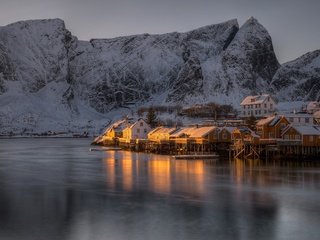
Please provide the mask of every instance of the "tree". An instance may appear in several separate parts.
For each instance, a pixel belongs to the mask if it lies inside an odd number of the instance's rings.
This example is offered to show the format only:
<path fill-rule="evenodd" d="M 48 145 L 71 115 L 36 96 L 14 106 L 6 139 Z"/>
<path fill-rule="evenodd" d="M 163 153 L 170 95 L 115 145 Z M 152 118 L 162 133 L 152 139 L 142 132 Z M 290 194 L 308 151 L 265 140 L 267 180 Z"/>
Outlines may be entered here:
<path fill-rule="evenodd" d="M 256 129 L 256 121 L 257 121 L 256 117 L 252 115 L 251 117 L 250 115 L 250 117 L 246 119 L 246 123 L 250 129 L 255 131 Z"/>
<path fill-rule="evenodd" d="M 151 127 L 155 127 L 157 124 L 157 117 L 153 108 L 151 107 L 148 109 L 147 116 L 146 115 L 147 119 L 146 121 Z"/>

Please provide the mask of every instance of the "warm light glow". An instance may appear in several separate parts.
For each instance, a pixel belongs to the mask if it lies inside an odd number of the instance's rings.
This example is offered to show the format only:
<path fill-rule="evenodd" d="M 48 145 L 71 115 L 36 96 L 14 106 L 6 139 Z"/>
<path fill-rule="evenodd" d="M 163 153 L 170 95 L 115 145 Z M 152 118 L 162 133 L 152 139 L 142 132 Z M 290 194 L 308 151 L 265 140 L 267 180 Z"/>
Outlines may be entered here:
<path fill-rule="evenodd" d="M 132 156 L 130 152 L 123 152 L 122 158 L 124 158 L 121 161 L 122 167 L 123 185 L 123 189 L 127 191 L 132 191 L 133 183 L 133 163 Z"/>
<path fill-rule="evenodd" d="M 205 191 L 204 186 L 204 179 L 205 175 L 204 170 L 204 162 L 201 160 L 191 160 L 193 161 L 187 160 L 180 160 L 175 162 L 175 171 L 176 177 L 179 181 L 181 184 L 181 186 L 179 186 L 179 191 L 181 191 L 194 195 L 203 195 Z"/>
<path fill-rule="evenodd" d="M 171 189 L 171 175 L 170 164 L 170 160 L 159 160 L 155 159 L 148 162 L 148 164 L 149 172 L 148 170 L 150 182 L 152 189 L 156 192 L 165 193 L 169 193 Z"/>
<path fill-rule="evenodd" d="M 114 189 L 116 184 L 116 180 L 115 175 L 116 167 L 115 152 L 110 152 L 106 158 L 104 159 L 106 171 L 106 182 L 108 187 Z"/>

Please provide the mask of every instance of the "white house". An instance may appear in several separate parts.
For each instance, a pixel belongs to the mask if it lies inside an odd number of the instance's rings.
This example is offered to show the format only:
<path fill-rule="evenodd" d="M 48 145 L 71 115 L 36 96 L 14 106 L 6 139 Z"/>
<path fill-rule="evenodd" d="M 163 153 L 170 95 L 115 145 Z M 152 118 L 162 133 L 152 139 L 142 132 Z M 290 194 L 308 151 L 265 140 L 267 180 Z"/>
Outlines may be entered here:
<path fill-rule="evenodd" d="M 299 113 L 295 113 L 297 114 L 291 113 L 293 114 L 284 114 L 284 115 L 289 122 L 295 125 L 314 125 L 314 116 L 311 114 Z"/>
<path fill-rule="evenodd" d="M 141 118 L 132 124 L 128 126 L 123 130 L 123 134 L 122 139 L 124 139 L 126 141 L 134 140 L 139 139 L 147 139 L 148 135 L 148 134 L 151 130 L 151 127 Z"/>
<path fill-rule="evenodd" d="M 274 112 L 275 110 L 276 104 L 275 102 L 269 94 L 263 94 L 261 95 L 252 96 L 248 96 L 241 102 L 240 107 L 241 105 L 240 117 L 248 117 L 253 116 L 259 118 Z"/>

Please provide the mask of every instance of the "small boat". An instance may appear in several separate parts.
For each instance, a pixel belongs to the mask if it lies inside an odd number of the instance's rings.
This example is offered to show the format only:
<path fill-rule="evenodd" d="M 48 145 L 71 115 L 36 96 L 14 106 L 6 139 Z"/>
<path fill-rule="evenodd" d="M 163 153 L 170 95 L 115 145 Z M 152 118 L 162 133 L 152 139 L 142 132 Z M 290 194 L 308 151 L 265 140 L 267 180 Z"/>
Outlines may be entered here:
<path fill-rule="evenodd" d="M 200 154 L 197 154 L 193 155 L 176 155 L 172 156 L 173 158 L 178 160 L 179 159 L 215 159 L 219 157 L 219 155 L 215 154 L 202 155 Z"/>

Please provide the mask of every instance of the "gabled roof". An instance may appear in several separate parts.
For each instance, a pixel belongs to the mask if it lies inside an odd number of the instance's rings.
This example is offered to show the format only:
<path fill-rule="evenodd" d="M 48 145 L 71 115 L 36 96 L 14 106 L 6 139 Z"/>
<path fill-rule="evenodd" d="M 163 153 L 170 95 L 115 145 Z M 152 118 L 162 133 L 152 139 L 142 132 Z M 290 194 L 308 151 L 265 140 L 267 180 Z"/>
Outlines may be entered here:
<path fill-rule="evenodd" d="M 195 127 L 187 127 L 179 129 L 171 134 L 170 137 L 176 137 L 176 138 L 180 137 L 185 134 L 188 135 L 191 133 L 194 128 Z"/>
<path fill-rule="evenodd" d="M 170 134 L 177 130 L 176 128 L 159 127 L 158 127 L 154 129 L 150 132 L 148 133 L 151 134 Z"/>
<path fill-rule="evenodd" d="M 265 102 L 268 98 L 269 96 L 270 98 L 272 97 L 268 94 L 264 94 L 260 95 L 252 96 L 247 96 L 241 103 L 240 105 L 245 105 L 256 104 L 260 104 Z"/>
<path fill-rule="evenodd" d="M 137 124 L 139 124 L 137 123 L 141 120 L 148 126 L 150 125 L 148 124 L 147 124 L 145 120 L 143 118 L 139 118 L 138 120 L 133 123 L 129 126 L 128 127 L 128 128 L 132 128 Z"/>
<path fill-rule="evenodd" d="M 202 127 L 194 128 L 191 132 L 189 137 L 192 138 L 200 138 L 204 137 L 209 134 L 217 128 L 214 126 L 209 126 L 207 127 Z"/>
<path fill-rule="evenodd" d="M 284 116 L 280 115 L 275 115 L 273 116 L 272 116 L 259 120 L 256 125 L 259 126 L 265 125 L 268 124 L 269 126 L 273 126 L 277 125 L 280 121 L 280 120 L 284 118 Z"/>
<path fill-rule="evenodd" d="M 238 128 L 236 127 L 223 127 L 219 129 L 221 129 L 221 130 L 225 129 L 229 132 L 232 133 L 234 129 Z"/>
<path fill-rule="evenodd" d="M 315 126 L 301 125 L 291 125 L 285 129 L 282 135 L 283 135 L 291 128 L 293 128 L 297 131 L 302 135 L 315 135 L 320 136 L 320 131 L 319 127 Z"/>
<path fill-rule="evenodd" d="M 247 127 L 237 127 L 234 129 L 238 129 L 240 132 L 249 134 L 253 137 L 259 138 L 261 137 L 254 132 L 254 131 Z"/>
<path fill-rule="evenodd" d="M 270 122 L 274 120 L 275 116 L 271 116 L 266 118 L 265 118 L 258 121 L 256 124 L 258 126 L 269 124 Z"/>

